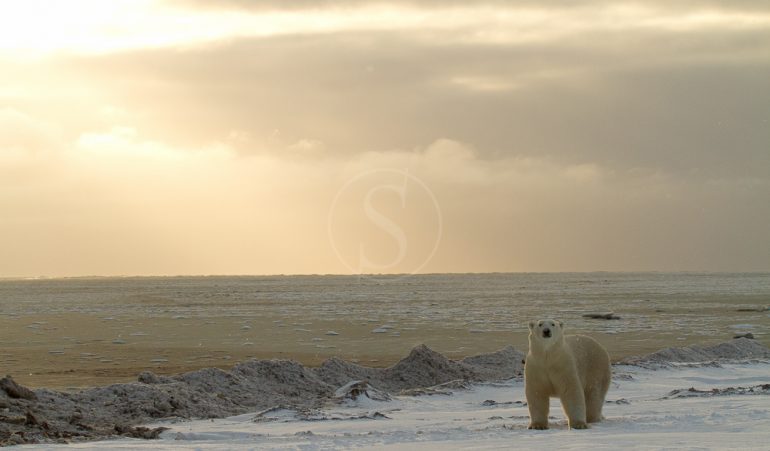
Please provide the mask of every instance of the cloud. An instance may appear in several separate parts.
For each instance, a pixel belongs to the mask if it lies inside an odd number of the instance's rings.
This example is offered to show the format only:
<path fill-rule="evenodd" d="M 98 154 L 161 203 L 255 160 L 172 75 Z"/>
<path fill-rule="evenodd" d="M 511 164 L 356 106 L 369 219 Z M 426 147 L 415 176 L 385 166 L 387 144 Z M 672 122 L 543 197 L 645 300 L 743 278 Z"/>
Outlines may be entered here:
<path fill-rule="evenodd" d="M 770 167 L 767 139 L 770 66 L 770 11 L 761 2 L 710 2 L 623 4 L 603 2 L 488 2 L 472 7 L 462 2 L 365 3 L 339 1 L 285 6 L 274 3 L 202 2 L 120 3 L 129 13 L 100 21 L 66 16 L 51 32 L 62 40 L 30 41 L 34 29 L 6 42 L 0 64 L 0 164 L 0 242 L 7 257 L 0 262 L 0 275 L 349 272 L 351 266 L 337 258 L 327 232 L 331 205 L 345 185 L 358 187 L 341 196 L 333 229 L 349 238 L 336 244 L 346 261 L 396 262 L 405 241 L 412 251 L 387 271 L 410 271 L 431 248 L 437 223 L 433 198 L 443 217 L 440 245 L 423 271 L 654 269 L 767 270 Z M 119 27 L 108 40 L 95 39 L 105 23 Z"/>
<path fill-rule="evenodd" d="M 48 144 L 55 139 L 56 132 L 55 127 L 42 121 L 35 120 L 30 116 L 12 108 L 0 108 L 0 148 L 6 157 L 10 153 L 20 154 L 24 150 L 38 152 L 44 151 Z"/>
<path fill-rule="evenodd" d="M 287 2 L 279 0 L 273 1 L 229 0 L 167 0 L 166 3 L 192 9 L 227 9 L 261 11 L 270 10 L 321 9 L 359 7 L 363 5 L 380 5 L 384 4 L 425 9 L 447 8 L 467 6 L 467 2 L 460 0 L 392 0 L 385 2 L 381 0 L 302 0 Z M 761 0 L 685 0 L 674 3 L 658 0 L 650 0 L 644 4 L 660 8 L 665 7 L 675 10 L 707 9 L 767 10 L 767 3 Z M 523 0 L 515 3 L 520 7 L 537 7 L 557 9 L 562 8 L 567 9 L 596 8 L 619 3 L 606 0 L 597 0 L 577 2 L 566 0 Z M 511 3 L 507 0 L 480 0 L 473 3 L 481 7 L 510 7 Z"/>
<path fill-rule="evenodd" d="M 90 0 L 53 4 L 31 0 L 8 9 L 0 21 L 0 51 L 17 58 L 27 58 L 54 53 L 77 54 L 99 54 L 145 48 L 186 47 L 239 38 L 321 34 L 370 31 L 409 32 L 422 39 L 459 44 L 470 42 L 500 44 L 552 41 L 586 33 L 640 30 L 666 32 L 686 32 L 729 29 L 737 30 L 765 28 L 770 24 L 770 11 L 755 8 L 745 10 L 723 3 L 717 7 L 710 3 L 688 3 L 688 9 L 673 8 L 668 4 L 619 4 L 612 2 L 593 2 L 576 7 L 565 2 L 516 4 L 502 2 L 464 3 L 459 2 L 422 4 L 417 2 L 343 2 L 303 3 L 287 8 L 284 3 L 266 3 L 257 7 L 229 8 L 247 5 L 240 2 L 224 2 L 217 7 L 195 8 L 207 2 L 116 1 L 108 3 Z M 50 14 L 42 16 L 36 13 L 44 6 Z"/>
<path fill-rule="evenodd" d="M 691 36 L 638 30 L 621 33 L 590 32 L 576 39 L 521 45 L 455 44 L 425 43 L 413 35 L 376 32 L 337 33 L 321 36 L 239 40 L 214 47 L 177 52 L 155 51 L 77 60 L 84 78 L 105 92 L 106 100 L 136 113 L 135 123 L 147 132 L 176 143 L 202 145 L 238 130 L 250 136 L 238 146 L 244 152 L 260 151 L 280 143 L 279 148 L 306 139 L 324 143 L 325 152 L 351 155 L 363 151 L 412 147 L 444 135 L 472 143 L 489 155 L 553 156 L 593 161 L 626 169 L 643 166 L 687 173 L 694 165 L 703 173 L 762 176 L 770 174 L 764 131 L 767 121 L 764 107 L 770 100 L 765 81 L 770 75 L 770 31 L 711 30 Z"/>
<path fill-rule="evenodd" d="M 105 130 L 84 133 L 72 142 L 60 142 L 56 157 L 33 161 L 33 166 L 14 171 L 45 171 L 45 180 L 23 177 L 2 180 L 1 205 L 7 219 L 0 226 L 5 255 L 0 272 L 13 275 L 140 274 L 207 273 L 345 272 L 365 254 L 368 262 L 391 262 L 400 244 L 408 247 L 398 264 L 383 267 L 386 272 L 411 272 L 432 248 L 436 239 L 437 209 L 444 222 L 435 256 L 423 267 L 423 271 L 656 269 L 685 269 L 762 268 L 768 251 L 762 240 L 769 215 L 764 206 L 770 187 L 766 179 L 684 180 L 659 171 L 619 171 L 595 162 L 571 163 L 561 158 L 506 156 L 491 158 L 468 144 L 445 138 L 417 148 L 364 152 L 351 158 L 334 154 L 298 153 L 287 159 L 273 152 L 244 155 L 223 142 L 203 148 L 180 148 L 146 138 L 134 127 L 115 126 Z M 362 208 L 367 202 L 394 226 L 387 230 Z M 336 236 L 330 240 L 326 230 L 333 204 Z M 403 240 L 397 241 L 387 231 L 402 230 Z M 353 190 L 340 195 L 352 182 L 358 183 Z M 317 146 L 310 140 L 298 146 Z"/>

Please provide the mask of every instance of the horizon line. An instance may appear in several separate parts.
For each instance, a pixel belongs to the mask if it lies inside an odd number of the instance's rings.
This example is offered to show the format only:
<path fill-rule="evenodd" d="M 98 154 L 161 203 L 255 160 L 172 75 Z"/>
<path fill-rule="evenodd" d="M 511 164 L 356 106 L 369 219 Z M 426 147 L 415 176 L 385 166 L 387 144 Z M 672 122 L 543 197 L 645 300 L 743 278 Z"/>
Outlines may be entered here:
<path fill-rule="evenodd" d="M 112 275 L 95 275 L 51 276 L 47 275 L 33 276 L 0 276 L 0 281 L 70 280 L 75 279 L 126 279 L 201 278 L 218 278 L 279 277 L 393 277 L 416 276 L 463 275 L 548 274 L 770 274 L 770 270 L 691 270 L 597 270 L 575 271 L 466 271 L 444 272 L 408 273 L 284 273 L 260 274 L 158 274 L 152 275 L 134 274 Z"/>

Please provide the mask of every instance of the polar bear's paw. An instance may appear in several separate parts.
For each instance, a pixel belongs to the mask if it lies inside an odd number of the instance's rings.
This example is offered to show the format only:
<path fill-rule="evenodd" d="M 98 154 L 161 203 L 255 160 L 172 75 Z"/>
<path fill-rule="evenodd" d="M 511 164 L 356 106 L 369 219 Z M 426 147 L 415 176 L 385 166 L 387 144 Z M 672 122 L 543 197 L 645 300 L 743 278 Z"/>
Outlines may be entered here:
<path fill-rule="evenodd" d="M 569 428 L 572 429 L 588 429 L 588 426 L 586 422 L 581 422 L 583 421 L 579 422 L 573 422 L 569 424 Z"/>
<path fill-rule="evenodd" d="M 543 423 L 530 423 L 528 427 L 528 429 L 533 430 L 545 430 L 549 429 L 548 425 Z"/>

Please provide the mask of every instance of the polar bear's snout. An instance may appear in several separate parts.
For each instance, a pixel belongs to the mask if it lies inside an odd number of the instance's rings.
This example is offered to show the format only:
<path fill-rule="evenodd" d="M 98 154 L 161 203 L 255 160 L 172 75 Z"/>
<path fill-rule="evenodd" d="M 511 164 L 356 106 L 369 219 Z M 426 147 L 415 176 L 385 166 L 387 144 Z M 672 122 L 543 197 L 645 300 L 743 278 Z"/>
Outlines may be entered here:
<path fill-rule="evenodd" d="M 550 338 L 552 335 L 550 328 L 547 328 L 547 327 L 543 329 L 542 334 L 544 338 Z"/>

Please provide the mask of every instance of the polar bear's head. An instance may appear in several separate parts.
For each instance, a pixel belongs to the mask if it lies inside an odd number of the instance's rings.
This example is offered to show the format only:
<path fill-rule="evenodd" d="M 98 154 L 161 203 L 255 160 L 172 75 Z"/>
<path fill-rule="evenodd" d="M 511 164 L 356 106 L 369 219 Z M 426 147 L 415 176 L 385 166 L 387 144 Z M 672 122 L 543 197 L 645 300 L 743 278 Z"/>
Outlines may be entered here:
<path fill-rule="evenodd" d="M 550 319 L 541 319 L 543 320 L 530 321 L 529 325 L 530 335 L 530 343 L 534 340 L 542 344 L 546 347 L 561 340 L 563 329 L 563 322 L 561 321 Z"/>

